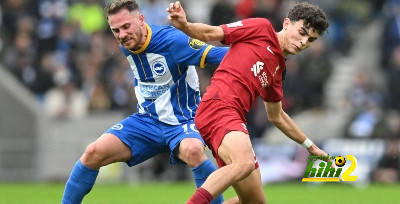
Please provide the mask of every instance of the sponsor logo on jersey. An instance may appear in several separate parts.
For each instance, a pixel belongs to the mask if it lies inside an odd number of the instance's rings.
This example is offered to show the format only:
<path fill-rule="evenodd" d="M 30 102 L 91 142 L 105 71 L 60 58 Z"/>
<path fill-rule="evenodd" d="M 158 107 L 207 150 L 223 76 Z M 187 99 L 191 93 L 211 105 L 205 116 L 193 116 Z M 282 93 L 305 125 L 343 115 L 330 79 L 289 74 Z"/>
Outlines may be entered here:
<path fill-rule="evenodd" d="M 170 89 L 170 85 L 169 84 L 159 85 L 149 84 L 145 84 L 139 83 L 140 92 L 141 92 L 143 97 L 149 99 L 155 99 L 159 97 L 165 93 Z"/>
<path fill-rule="evenodd" d="M 261 70 L 263 70 L 264 66 L 264 63 L 260 61 L 257 61 L 253 66 L 251 69 L 251 70 L 256 78 L 257 76 L 260 82 L 262 87 L 264 88 L 268 86 L 268 78 L 266 73 L 264 72 L 261 73 L 263 74 L 260 74 Z"/>
<path fill-rule="evenodd" d="M 152 69 L 155 74 L 160 76 L 161 75 L 165 74 L 167 67 L 162 61 L 155 61 L 152 66 Z"/>
<path fill-rule="evenodd" d="M 206 43 L 204 43 L 204 42 L 197 39 L 191 38 L 189 38 L 189 43 L 190 47 L 197 50 L 204 46 Z"/>
<path fill-rule="evenodd" d="M 259 61 L 257 61 L 253 66 L 251 69 L 251 70 L 254 74 L 255 77 L 257 77 L 257 76 L 263 68 L 264 64 L 263 62 Z"/>
<path fill-rule="evenodd" d="M 121 124 L 115 124 L 115 125 L 111 127 L 111 129 L 116 130 L 122 130 L 123 129 L 123 125 Z"/>

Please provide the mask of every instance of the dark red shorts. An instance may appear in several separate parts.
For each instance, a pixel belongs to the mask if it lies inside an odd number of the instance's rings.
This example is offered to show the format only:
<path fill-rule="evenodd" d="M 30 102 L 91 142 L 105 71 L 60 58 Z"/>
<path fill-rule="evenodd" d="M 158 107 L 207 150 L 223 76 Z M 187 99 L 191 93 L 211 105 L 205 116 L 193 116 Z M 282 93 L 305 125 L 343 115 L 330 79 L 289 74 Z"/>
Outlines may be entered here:
<path fill-rule="evenodd" d="M 220 100 L 216 99 L 212 99 L 201 102 L 197 110 L 195 118 L 195 124 L 201 135 L 211 151 L 219 166 L 222 167 L 226 165 L 223 160 L 219 158 L 218 153 L 218 149 L 223 139 L 226 134 L 232 131 L 241 131 L 249 135 L 248 131 L 246 127 L 246 121 L 236 109 L 228 105 L 224 102 Z"/>

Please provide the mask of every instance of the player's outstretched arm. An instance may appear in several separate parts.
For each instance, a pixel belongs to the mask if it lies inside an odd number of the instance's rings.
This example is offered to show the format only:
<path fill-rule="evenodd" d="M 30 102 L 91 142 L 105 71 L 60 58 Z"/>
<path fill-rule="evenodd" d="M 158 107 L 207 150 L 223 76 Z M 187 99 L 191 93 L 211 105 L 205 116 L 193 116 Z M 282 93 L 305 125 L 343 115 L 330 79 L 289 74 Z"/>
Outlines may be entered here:
<path fill-rule="evenodd" d="M 267 113 L 269 122 L 271 122 L 281 131 L 288 137 L 298 143 L 303 145 L 309 152 L 311 154 L 315 156 L 327 156 L 327 153 L 322 150 L 316 145 L 309 140 L 306 135 L 302 132 L 290 117 L 283 111 L 281 102 L 264 102 Z"/>
<path fill-rule="evenodd" d="M 189 36 L 196 39 L 207 42 L 208 41 L 224 41 L 224 32 L 220 26 L 211 26 L 206 24 L 200 23 L 191 23 L 187 21 L 186 15 L 184 10 L 179 1 L 174 2 L 176 3 L 170 3 L 170 7 L 165 10 L 169 13 L 168 18 L 174 27 L 175 27 L 182 31 Z"/>

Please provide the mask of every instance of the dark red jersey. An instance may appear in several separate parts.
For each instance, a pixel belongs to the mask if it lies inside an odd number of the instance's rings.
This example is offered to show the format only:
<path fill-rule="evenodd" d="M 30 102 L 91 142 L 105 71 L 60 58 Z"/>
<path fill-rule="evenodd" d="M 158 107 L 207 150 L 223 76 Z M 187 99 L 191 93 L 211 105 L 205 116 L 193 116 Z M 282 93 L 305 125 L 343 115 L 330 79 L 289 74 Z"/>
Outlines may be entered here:
<path fill-rule="evenodd" d="M 281 100 L 283 95 L 282 84 L 282 73 L 285 68 L 285 60 L 279 44 L 276 32 L 269 21 L 263 18 L 252 18 L 221 26 L 225 35 L 225 39 L 223 43 L 231 46 L 225 57 L 218 68 L 215 72 L 210 84 L 202 100 L 219 99 L 234 107 L 241 112 L 243 118 L 246 113 L 247 114 L 255 99 L 260 95 L 265 102 L 277 102 Z"/>

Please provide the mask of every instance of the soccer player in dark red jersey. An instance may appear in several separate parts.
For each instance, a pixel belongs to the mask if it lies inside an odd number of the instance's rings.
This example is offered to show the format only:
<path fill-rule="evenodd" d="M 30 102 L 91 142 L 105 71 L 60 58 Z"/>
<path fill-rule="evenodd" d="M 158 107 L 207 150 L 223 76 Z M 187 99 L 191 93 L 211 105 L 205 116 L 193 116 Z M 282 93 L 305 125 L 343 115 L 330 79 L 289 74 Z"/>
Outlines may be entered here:
<path fill-rule="evenodd" d="M 283 111 L 281 101 L 283 96 L 282 81 L 285 68 L 285 56 L 290 54 L 294 55 L 307 48 L 320 36 L 326 31 L 329 25 L 325 14 L 319 7 L 306 3 L 298 3 L 289 11 L 288 15 L 283 21 L 283 30 L 276 32 L 269 21 L 263 18 L 246 19 L 236 22 L 219 26 L 212 26 L 200 23 L 191 23 L 187 21 L 185 13 L 179 2 L 170 4 L 168 17 L 173 25 L 192 37 L 204 41 L 220 41 L 224 44 L 230 45 L 229 51 L 215 72 L 210 85 L 202 99 L 195 118 L 195 124 L 215 157 L 220 168 L 209 176 L 205 183 L 195 192 L 187 203 L 192 204 L 206 204 L 229 187 L 233 186 L 239 198 L 228 200 L 224 203 L 265 203 L 266 199 L 262 186 L 260 172 L 247 129 L 245 116 L 258 95 L 264 100 L 267 115 L 269 120 L 289 138 L 302 145 L 313 155 L 328 155 L 320 149 L 302 132 L 288 115 Z"/>

